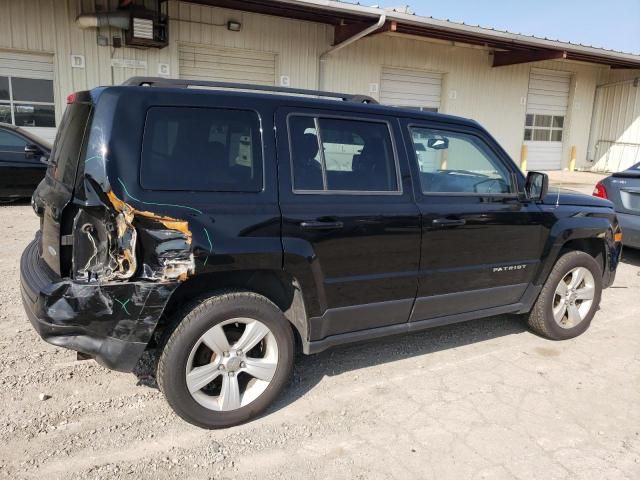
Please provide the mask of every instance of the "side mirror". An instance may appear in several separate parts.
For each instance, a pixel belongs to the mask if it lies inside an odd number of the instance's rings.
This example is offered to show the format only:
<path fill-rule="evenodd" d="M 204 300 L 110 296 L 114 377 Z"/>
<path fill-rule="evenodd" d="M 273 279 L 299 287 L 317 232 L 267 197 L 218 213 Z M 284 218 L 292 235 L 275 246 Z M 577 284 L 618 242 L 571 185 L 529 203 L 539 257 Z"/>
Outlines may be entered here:
<path fill-rule="evenodd" d="M 525 186 L 525 192 L 528 199 L 540 201 L 544 199 L 548 191 L 549 183 L 549 178 L 546 173 L 532 171 L 527 174 Z"/>
<path fill-rule="evenodd" d="M 24 149 L 25 157 L 28 159 L 32 159 L 36 157 L 44 155 L 42 149 L 38 146 L 34 144 L 27 144 Z"/>

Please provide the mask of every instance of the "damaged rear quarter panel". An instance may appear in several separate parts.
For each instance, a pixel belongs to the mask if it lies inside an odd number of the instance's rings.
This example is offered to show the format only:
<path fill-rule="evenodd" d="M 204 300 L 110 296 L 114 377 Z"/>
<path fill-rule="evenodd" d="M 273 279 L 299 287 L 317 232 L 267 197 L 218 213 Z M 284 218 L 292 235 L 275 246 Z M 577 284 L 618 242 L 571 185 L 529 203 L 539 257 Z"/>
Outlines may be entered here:
<path fill-rule="evenodd" d="M 228 270 L 282 269 L 282 249 L 280 237 L 280 214 L 277 197 L 274 136 L 264 136 L 263 153 L 265 178 L 263 191 L 255 193 L 156 191 L 144 190 L 139 184 L 139 167 L 146 112 L 150 107 L 169 103 L 181 106 L 208 106 L 222 109 L 228 101 L 230 108 L 237 108 L 237 102 L 195 91 L 175 93 L 141 87 L 111 87 L 101 90 L 96 105 L 84 161 L 81 165 L 76 185 L 76 203 L 80 210 L 74 225 L 81 239 L 73 267 L 83 282 L 122 282 L 181 283 L 196 275 Z M 259 112 L 263 122 L 263 131 L 273 132 L 273 112 Z M 86 223 L 101 225 L 92 230 Z M 90 213 L 94 222 L 84 222 Z"/>

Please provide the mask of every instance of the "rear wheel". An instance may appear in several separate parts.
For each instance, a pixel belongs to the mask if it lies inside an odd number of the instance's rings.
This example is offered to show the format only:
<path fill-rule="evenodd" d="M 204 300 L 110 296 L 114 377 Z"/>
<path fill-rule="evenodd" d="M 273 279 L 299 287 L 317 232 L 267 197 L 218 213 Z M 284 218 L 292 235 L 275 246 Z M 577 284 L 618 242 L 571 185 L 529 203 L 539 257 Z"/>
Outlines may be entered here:
<path fill-rule="evenodd" d="M 281 311 L 265 297 L 250 292 L 239 292 L 219 295 L 202 299 L 192 305 L 171 335 L 164 348 L 158 365 L 158 383 L 172 409 L 186 421 L 203 428 L 223 428 L 244 422 L 263 412 L 280 392 L 289 379 L 293 363 L 294 339 L 291 327 Z"/>
<path fill-rule="evenodd" d="M 528 323 L 532 330 L 550 339 L 561 340 L 575 337 L 587 330 L 600 302 L 602 287 L 602 273 L 600 265 L 587 253 L 579 251 L 573 251 L 562 255 L 555 265 L 528 318 Z"/>

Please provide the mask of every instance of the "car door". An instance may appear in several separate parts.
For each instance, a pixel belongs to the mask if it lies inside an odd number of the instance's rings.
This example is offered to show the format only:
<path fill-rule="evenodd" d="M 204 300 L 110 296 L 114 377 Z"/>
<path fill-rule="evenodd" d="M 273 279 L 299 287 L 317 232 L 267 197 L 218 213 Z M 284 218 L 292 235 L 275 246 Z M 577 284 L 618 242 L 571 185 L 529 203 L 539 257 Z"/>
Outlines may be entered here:
<path fill-rule="evenodd" d="M 417 203 L 421 212 L 423 229 L 419 286 L 416 302 L 410 321 L 434 320 L 457 315 L 477 316 L 517 310 L 527 287 L 537 271 L 548 231 L 544 224 L 544 217 L 537 205 L 518 193 L 521 176 L 513 163 L 485 131 L 467 124 L 441 123 L 405 120 L 403 125 L 414 181 Z"/>
<path fill-rule="evenodd" d="M 25 152 L 25 148 L 28 143 L 26 139 L 19 135 L 7 129 L 0 128 L 0 196 L 30 196 L 37 185 L 42 178 L 44 173 L 44 166 L 40 163 L 38 158 L 28 158 Z"/>
<path fill-rule="evenodd" d="M 277 113 L 278 151 L 284 268 L 294 276 L 301 286 L 310 323 L 309 340 L 318 340 L 333 335 L 407 322 L 415 298 L 420 248 L 420 215 L 413 198 L 407 161 L 402 142 L 398 146 L 399 125 L 393 118 L 359 113 L 308 110 L 303 108 L 280 108 Z"/>

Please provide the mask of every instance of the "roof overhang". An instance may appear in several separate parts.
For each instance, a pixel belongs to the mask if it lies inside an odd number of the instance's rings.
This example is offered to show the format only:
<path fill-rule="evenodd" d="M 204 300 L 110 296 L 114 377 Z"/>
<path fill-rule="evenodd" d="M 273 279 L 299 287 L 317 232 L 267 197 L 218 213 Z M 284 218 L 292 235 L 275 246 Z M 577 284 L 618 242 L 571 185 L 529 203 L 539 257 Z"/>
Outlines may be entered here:
<path fill-rule="evenodd" d="M 330 0 L 188 0 L 195 3 L 328 24 L 336 26 L 334 43 L 339 43 L 353 33 L 363 30 L 377 21 L 382 13 L 386 13 L 387 23 L 377 32 L 392 31 L 403 34 L 487 47 L 496 51 L 494 58 L 494 67 L 547 59 L 560 58 L 610 66 L 614 68 L 625 68 L 640 69 L 640 55 L 626 53 L 491 29 L 393 11 Z"/>

